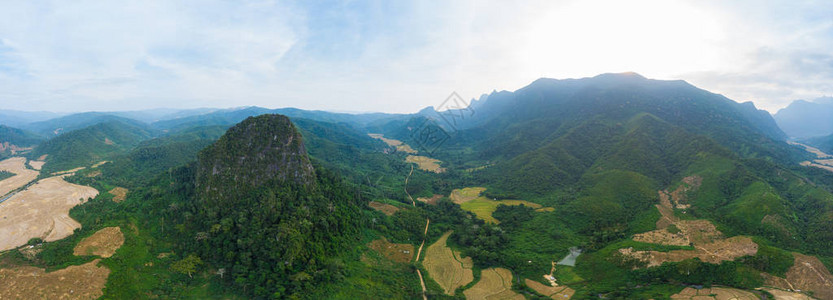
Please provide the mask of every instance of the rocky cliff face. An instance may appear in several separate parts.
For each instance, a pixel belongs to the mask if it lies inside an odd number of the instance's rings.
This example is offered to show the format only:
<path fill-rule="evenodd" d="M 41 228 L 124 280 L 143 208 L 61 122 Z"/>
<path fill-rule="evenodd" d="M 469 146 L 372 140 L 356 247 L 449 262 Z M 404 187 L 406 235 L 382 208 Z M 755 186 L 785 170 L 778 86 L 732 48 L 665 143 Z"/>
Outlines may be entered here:
<path fill-rule="evenodd" d="M 199 153 L 196 180 L 197 193 L 203 201 L 216 202 L 243 196 L 263 184 L 276 180 L 280 182 L 290 182 L 314 188 L 315 182 L 315 173 L 309 159 L 301 136 L 287 116 L 274 114 L 251 117 L 231 128 L 215 143 Z"/>

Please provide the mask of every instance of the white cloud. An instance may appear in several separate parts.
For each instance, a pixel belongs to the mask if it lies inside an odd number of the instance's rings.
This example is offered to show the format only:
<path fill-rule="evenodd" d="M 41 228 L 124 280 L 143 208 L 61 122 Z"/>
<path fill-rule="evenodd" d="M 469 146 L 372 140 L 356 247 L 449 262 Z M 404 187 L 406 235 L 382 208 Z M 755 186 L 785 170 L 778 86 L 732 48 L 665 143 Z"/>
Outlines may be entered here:
<path fill-rule="evenodd" d="M 739 101 L 751 101 L 772 111 L 796 98 L 809 98 L 831 93 L 833 70 L 829 49 L 833 49 L 833 8 L 821 2 L 794 2 L 656 1 L 542 1 L 534 2 L 432 1 L 346 1 L 334 3 L 262 1 L 109 1 L 3 2 L 0 7 L 0 108 L 35 109 L 67 111 L 209 106 L 224 107 L 250 105 L 360 111 L 412 112 L 428 105 L 437 105 L 453 90 L 468 98 L 496 89 L 517 89 L 539 77 L 576 78 L 607 72 L 635 71 L 652 78 L 686 80 Z"/>

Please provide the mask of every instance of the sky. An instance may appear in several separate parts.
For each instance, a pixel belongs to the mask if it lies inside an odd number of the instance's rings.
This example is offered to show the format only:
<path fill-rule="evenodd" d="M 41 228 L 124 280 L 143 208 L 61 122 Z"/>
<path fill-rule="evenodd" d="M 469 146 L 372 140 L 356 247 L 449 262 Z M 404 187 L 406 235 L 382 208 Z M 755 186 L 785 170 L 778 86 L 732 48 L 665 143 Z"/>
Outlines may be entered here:
<path fill-rule="evenodd" d="M 69 1 L 22 1 L 0 0 L 0 109 L 70 112 L 172 108 L 261 106 L 270 108 L 289 107 L 348 112 L 415 112 L 424 107 L 440 105 L 453 91 L 468 99 L 496 90 L 516 90 L 543 76 L 558 79 L 590 77 L 603 73 L 632 71 L 653 79 L 680 79 L 740 102 L 750 101 L 773 113 L 796 99 L 810 99 L 833 95 L 833 5 L 826 1 L 585 1 L 407 1 L 217 1 L 213 0 Z"/>

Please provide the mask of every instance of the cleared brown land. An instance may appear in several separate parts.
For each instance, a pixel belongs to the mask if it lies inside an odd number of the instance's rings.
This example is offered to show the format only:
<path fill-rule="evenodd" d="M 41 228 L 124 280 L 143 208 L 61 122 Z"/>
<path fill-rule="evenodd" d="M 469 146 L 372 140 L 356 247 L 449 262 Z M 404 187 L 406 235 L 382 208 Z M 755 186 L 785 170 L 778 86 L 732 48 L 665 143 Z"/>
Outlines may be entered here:
<path fill-rule="evenodd" d="M 398 140 L 385 138 L 382 134 L 368 134 L 370 137 L 382 140 L 384 142 L 389 146 L 394 147 L 399 151 L 411 154 L 413 154 L 417 153 L 417 151 L 413 149 L 408 145 Z"/>
<path fill-rule="evenodd" d="M 0 170 L 7 171 L 15 174 L 16 175 L 0 181 L 0 197 L 16 189 L 24 186 L 28 183 L 36 179 L 39 174 L 39 171 L 30 170 L 25 167 L 26 159 L 22 157 L 14 157 L 1 161 L 0 162 Z"/>
<path fill-rule="evenodd" d="M 432 172 L 439 173 L 443 173 L 446 169 L 441 167 L 439 163 L 442 161 L 424 156 L 408 155 L 406 158 L 406 162 L 411 163 L 415 163 L 418 165 L 419 169 Z"/>
<path fill-rule="evenodd" d="M 461 258 L 459 252 L 453 250 L 446 245 L 448 238 L 453 231 L 449 231 L 442 236 L 438 241 L 428 247 L 425 251 L 425 256 L 423 264 L 429 276 L 441 286 L 447 295 L 453 295 L 456 289 L 473 281 L 473 273 L 472 271 L 473 263 L 470 257 Z"/>
<path fill-rule="evenodd" d="M 88 237 L 82 240 L 74 249 L 74 255 L 78 256 L 91 255 L 95 255 L 104 258 L 111 257 L 123 244 L 125 240 L 124 236 L 119 227 L 108 227 L 100 230 Z"/>
<path fill-rule="evenodd" d="M 491 268 L 482 270 L 480 281 L 470 288 L 463 292 L 467 299 L 516 299 L 521 300 L 525 299 L 523 296 L 511 290 L 512 282 L 512 274 L 509 270 L 501 268 Z"/>
<path fill-rule="evenodd" d="M 760 288 L 760 290 L 763 290 L 773 295 L 775 300 L 813 300 L 813 298 L 805 294 L 794 292 L 786 291 L 778 289 L 770 288 Z"/>
<path fill-rule="evenodd" d="M 418 197 L 417 200 L 424 203 L 432 205 L 435 205 L 441 198 L 442 200 L 443 195 L 435 194 L 433 196 L 429 198 L 425 197 Z"/>
<path fill-rule="evenodd" d="M 833 155 L 829 155 L 814 147 L 799 143 L 793 142 L 788 142 L 789 144 L 802 146 L 805 150 L 806 151 L 814 154 L 819 158 L 828 158 L 833 157 Z"/>
<path fill-rule="evenodd" d="M 410 262 L 414 254 L 414 246 L 410 244 L 399 244 L 388 242 L 385 237 L 373 241 L 368 244 L 369 248 L 381 254 L 388 259 L 395 262 L 404 263 Z"/>
<path fill-rule="evenodd" d="M 833 299 L 833 276 L 825 266 L 815 257 L 793 252 L 795 258 L 794 265 L 790 268 L 786 274 L 786 279 L 772 276 L 767 276 L 766 285 L 788 290 L 814 291 L 813 295 L 819 299 Z"/>
<path fill-rule="evenodd" d="M 99 162 L 91 166 L 91 168 L 96 168 L 100 166 L 109 162 L 110 161 L 103 161 Z"/>
<path fill-rule="evenodd" d="M 45 163 L 45 161 L 29 161 L 28 163 L 33 169 L 38 170 L 38 171 L 42 169 L 42 167 Z"/>
<path fill-rule="evenodd" d="M 125 200 L 128 192 L 128 189 L 121 187 L 116 187 L 111 190 L 107 192 L 115 196 L 111 199 L 115 202 L 119 203 Z"/>
<path fill-rule="evenodd" d="M 93 198 L 98 194 L 97 190 L 91 187 L 77 185 L 66 182 L 60 177 L 56 176 L 40 180 L 29 188 L 14 195 L 0 205 L 0 238 L 0 251 L 15 248 L 26 243 L 29 239 L 38 237 L 48 241 L 54 241 L 71 235 L 76 228 L 80 228 L 80 224 L 68 216 L 69 210 L 89 198 Z"/>
<path fill-rule="evenodd" d="M 375 201 L 369 201 L 369 206 L 374 209 L 380 211 L 386 215 L 390 216 L 394 214 L 400 209 L 392 205 L 379 202 Z"/>
<path fill-rule="evenodd" d="M 620 254 L 648 262 L 648 267 L 659 266 L 664 262 L 677 262 L 696 257 L 702 261 L 715 264 L 719 264 L 723 261 L 731 261 L 737 258 L 748 255 L 755 255 L 758 249 L 758 245 L 748 237 L 737 236 L 730 238 L 716 241 L 711 243 L 700 245 L 695 245 L 695 250 L 675 250 L 666 252 L 652 251 L 637 251 L 632 248 L 619 249 Z"/>
<path fill-rule="evenodd" d="M 103 295 L 103 290 L 110 272 L 105 266 L 97 266 L 100 258 L 88 263 L 78 266 L 72 266 L 57 271 L 46 273 L 44 269 L 32 267 L 21 267 L 6 269 L 0 269 L 0 281 L 4 285 L 0 292 L 0 299 L 97 299 Z"/>
<path fill-rule="evenodd" d="M 457 204 L 461 204 L 475 199 L 479 197 L 482 192 L 487 189 L 484 187 L 468 187 L 466 188 L 453 190 L 449 196 L 450 200 Z"/>
<path fill-rule="evenodd" d="M 551 286 L 543 284 L 539 282 L 528 279 L 525 279 L 525 284 L 532 289 L 538 293 L 542 295 L 547 296 L 553 299 L 570 299 L 575 292 L 574 290 L 566 286 Z"/>
<path fill-rule="evenodd" d="M 20 147 L 16 145 L 12 144 L 8 142 L 4 142 L 0 143 L 0 152 L 4 152 L 7 150 L 11 152 L 11 155 L 14 155 L 33 149 L 32 147 Z"/>
<path fill-rule="evenodd" d="M 82 170 L 86 168 L 84 167 L 79 167 L 73 169 L 62 171 L 52 173 L 51 175 L 55 176 L 58 175 L 71 175 L 80 170 Z"/>
<path fill-rule="evenodd" d="M 752 292 L 733 288 L 717 287 L 699 289 L 699 290 L 689 287 L 688 287 L 679 293 L 671 296 L 671 299 L 694 299 L 698 300 L 703 299 L 730 300 L 757 300 L 761 299 L 760 296 Z"/>

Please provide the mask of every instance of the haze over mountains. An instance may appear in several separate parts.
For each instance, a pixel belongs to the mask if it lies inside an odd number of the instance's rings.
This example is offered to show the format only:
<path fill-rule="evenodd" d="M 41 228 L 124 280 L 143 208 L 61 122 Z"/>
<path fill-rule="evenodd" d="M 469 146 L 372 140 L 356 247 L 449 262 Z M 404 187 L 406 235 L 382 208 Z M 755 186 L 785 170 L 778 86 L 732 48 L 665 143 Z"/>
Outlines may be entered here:
<path fill-rule="evenodd" d="M 774 117 L 750 103 L 740 103 L 681 81 L 652 80 L 631 72 L 577 79 L 539 79 L 516 91 L 493 91 L 466 106 L 437 112 L 433 106 L 412 114 L 353 114 L 253 107 L 231 109 L 159 110 L 124 113 L 81 113 L 45 119 L 39 114 L 10 120 L 17 126 L 0 128 L 0 141 L 16 145 L 30 161 L 44 159 L 41 176 L 81 167 L 67 181 L 97 188 L 101 195 L 69 212 L 83 227 L 71 238 L 46 244 L 31 243 L 40 251 L 28 259 L 12 252 L 0 253 L 0 267 L 36 266 L 54 268 L 88 262 L 94 257 L 67 255 L 79 240 L 106 226 L 120 226 L 126 242 L 114 256 L 101 261 L 111 270 L 103 298 L 156 297 L 195 298 L 242 296 L 246 298 L 358 299 L 471 298 L 484 294 L 510 297 L 663 299 L 685 292 L 689 285 L 718 286 L 738 295 L 803 291 L 824 299 L 833 296 L 833 276 L 828 272 L 833 260 L 833 171 L 798 164 L 815 156 L 786 142 L 802 130 L 782 128 L 803 118 Z M 575 247 L 583 249 L 574 266 L 554 265 Z M 489 274 L 509 274 L 508 283 L 501 283 Z M 127 190 L 123 200 L 112 202 L 120 188 Z M 432 160 L 442 169 L 425 167 Z"/>

